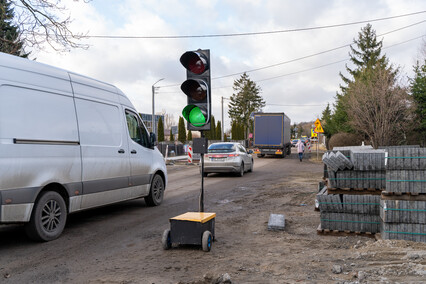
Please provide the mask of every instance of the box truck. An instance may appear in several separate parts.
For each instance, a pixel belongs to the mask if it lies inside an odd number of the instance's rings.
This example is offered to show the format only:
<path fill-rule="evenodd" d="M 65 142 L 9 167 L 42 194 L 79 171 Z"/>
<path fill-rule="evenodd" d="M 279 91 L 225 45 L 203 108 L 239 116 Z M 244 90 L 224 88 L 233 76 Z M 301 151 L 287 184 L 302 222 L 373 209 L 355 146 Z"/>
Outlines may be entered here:
<path fill-rule="evenodd" d="M 263 157 L 266 155 L 275 155 L 283 158 L 284 157 L 291 154 L 290 129 L 290 119 L 283 113 L 254 113 L 254 134 L 253 141 L 254 153 L 258 155 L 258 157 Z"/>
<path fill-rule="evenodd" d="M 49 241 L 59 237 L 64 228 L 68 214 L 87 209 L 132 199 L 144 197 L 147 205 L 158 205 L 162 202 L 167 180 L 167 171 L 163 157 L 154 145 L 155 135 L 148 133 L 135 108 L 125 94 L 113 85 L 57 68 L 0 52 L 0 224 L 17 223 L 25 223 L 25 229 L 29 237 L 36 240 Z"/>

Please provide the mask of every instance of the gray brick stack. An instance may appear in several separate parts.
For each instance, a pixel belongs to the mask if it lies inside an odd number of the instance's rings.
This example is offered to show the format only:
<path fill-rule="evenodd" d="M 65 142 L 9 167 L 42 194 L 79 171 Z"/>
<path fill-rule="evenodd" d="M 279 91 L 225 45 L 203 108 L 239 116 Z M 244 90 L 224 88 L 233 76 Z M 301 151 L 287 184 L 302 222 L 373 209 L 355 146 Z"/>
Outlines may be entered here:
<path fill-rule="evenodd" d="M 391 198 L 382 196 L 380 216 L 382 220 L 382 239 L 398 239 L 423 242 L 426 242 L 426 201 L 421 200 L 426 192 L 426 148 L 414 147 L 387 147 L 386 172 L 386 190 L 387 194 L 397 194 Z M 402 195 L 404 195 L 410 200 L 402 200 Z"/>
<path fill-rule="evenodd" d="M 357 232 L 372 233 L 376 233 L 380 231 L 381 224 L 379 215 L 380 209 L 380 196 L 374 195 L 351 195 L 329 194 L 325 191 L 321 191 L 316 197 L 319 205 L 321 224 L 321 229 Z"/>
<path fill-rule="evenodd" d="M 385 156 L 386 152 L 382 149 L 376 150 L 369 146 L 352 146 L 350 147 L 336 147 L 331 151 L 324 154 L 323 161 L 327 166 L 327 172 L 331 188 L 369 188 L 382 189 L 386 187 L 385 178 Z"/>

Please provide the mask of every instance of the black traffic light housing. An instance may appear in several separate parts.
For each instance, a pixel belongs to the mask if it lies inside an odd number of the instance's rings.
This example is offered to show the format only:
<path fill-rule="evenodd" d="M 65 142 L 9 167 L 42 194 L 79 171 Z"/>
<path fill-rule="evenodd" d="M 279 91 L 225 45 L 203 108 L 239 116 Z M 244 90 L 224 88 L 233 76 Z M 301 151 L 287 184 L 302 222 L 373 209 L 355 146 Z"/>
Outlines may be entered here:
<path fill-rule="evenodd" d="M 187 51 L 180 57 L 180 61 L 187 71 L 187 80 L 181 84 L 181 90 L 187 95 L 187 106 L 183 109 L 182 114 L 187 121 L 187 129 L 190 130 L 202 131 L 207 130 L 211 130 L 211 89 L 210 58 L 210 50 L 202 50 L 201 49 L 194 51 Z"/>

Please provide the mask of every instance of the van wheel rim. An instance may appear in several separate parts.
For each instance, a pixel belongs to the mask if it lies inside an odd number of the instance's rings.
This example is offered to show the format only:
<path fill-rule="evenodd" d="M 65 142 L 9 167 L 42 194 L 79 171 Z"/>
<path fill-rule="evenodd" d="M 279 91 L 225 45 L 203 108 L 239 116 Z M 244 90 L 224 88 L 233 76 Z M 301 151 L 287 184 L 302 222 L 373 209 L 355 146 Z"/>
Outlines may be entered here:
<path fill-rule="evenodd" d="M 155 199 L 156 200 L 160 200 L 162 196 L 163 186 L 162 187 L 161 177 L 160 179 L 159 177 L 155 179 L 153 186 L 153 196 Z"/>
<path fill-rule="evenodd" d="M 46 231 L 51 232 L 55 231 L 59 226 L 61 217 L 61 209 L 59 203 L 54 200 L 50 200 L 44 205 L 41 216 L 41 222 L 43 227 Z"/>

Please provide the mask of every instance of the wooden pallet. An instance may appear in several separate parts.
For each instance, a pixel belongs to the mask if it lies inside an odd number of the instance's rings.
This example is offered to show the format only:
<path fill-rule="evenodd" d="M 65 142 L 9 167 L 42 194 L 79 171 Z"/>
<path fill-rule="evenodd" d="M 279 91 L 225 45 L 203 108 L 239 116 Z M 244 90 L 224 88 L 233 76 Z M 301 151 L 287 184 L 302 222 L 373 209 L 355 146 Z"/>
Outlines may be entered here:
<path fill-rule="evenodd" d="M 375 233 L 367 232 L 356 232 L 347 230 L 343 231 L 335 230 L 323 229 L 322 230 L 321 225 L 320 223 L 317 229 L 317 234 L 320 235 L 342 236 L 355 236 L 355 235 L 368 237 L 373 238 L 375 238 Z"/>
<path fill-rule="evenodd" d="M 383 191 L 381 194 L 381 199 L 384 200 L 396 200 L 415 201 L 426 201 L 426 194 L 424 193 L 407 193 L 391 192 Z"/>
<path fill-rule="evenodd" d="M 327 188 L 328 195 L 329 194 L 343 194 L 362 195 L 379 195 L 382 193 L 382 189 L 370 188 Z"/>

